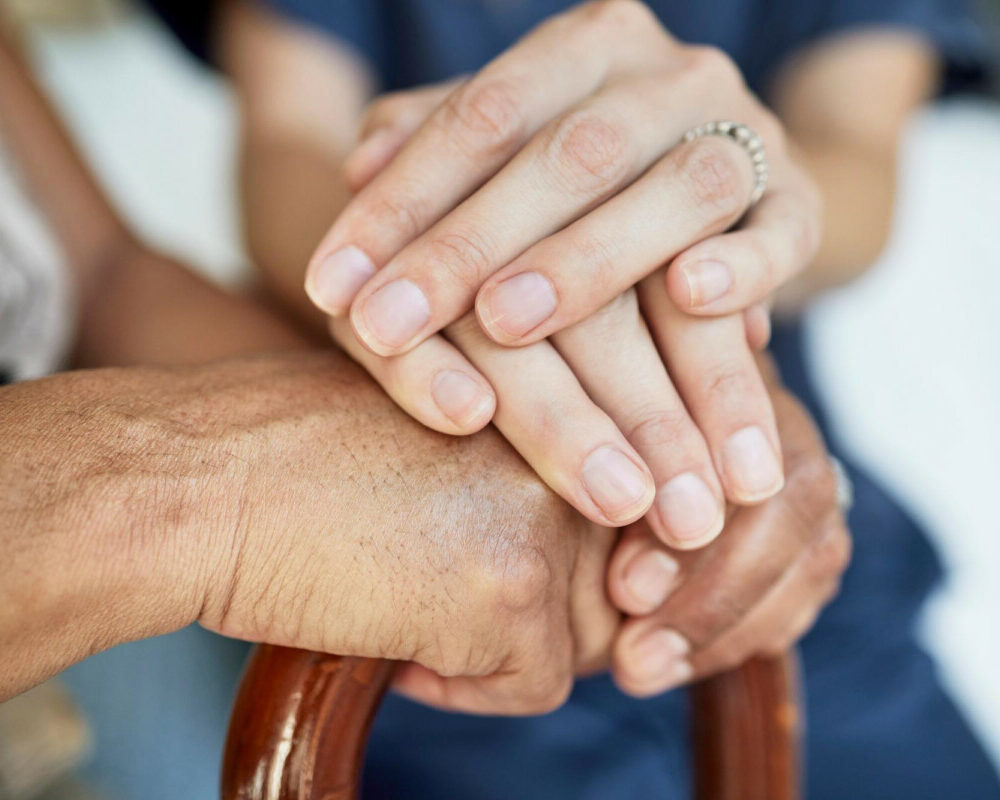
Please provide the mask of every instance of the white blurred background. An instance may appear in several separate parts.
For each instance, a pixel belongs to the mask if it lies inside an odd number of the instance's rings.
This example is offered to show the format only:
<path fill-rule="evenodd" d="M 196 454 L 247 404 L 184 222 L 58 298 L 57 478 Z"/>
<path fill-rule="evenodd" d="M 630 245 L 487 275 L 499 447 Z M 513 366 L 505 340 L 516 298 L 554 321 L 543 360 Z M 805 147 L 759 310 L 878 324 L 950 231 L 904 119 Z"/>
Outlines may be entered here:
<path fill-rule="evenodd" d="M 902 187 L 893 240 L 881 263 L 858 284 L 829 296 L 809 314 L 810 343 L 818 379 L 843 442 L 929 526 L 947 565 L 950 578 L 928 607 L 924 634 L 948 681 L 1000 762 L 1000 416 L 1000 104 L 982 98 L 939 103 L 914 119 L 905 145 Z M 40 70 L 95 168 L 122 209 L 149 240 L 203 268 L 213 279 L 236 282 L 245 270 L 234 206 L 235 106 L 222 83 L 190 61 L 158 26 L 142 15 L 115 15 L 112 23 L 84 30 L 47 27 L 35 37 Z"/>

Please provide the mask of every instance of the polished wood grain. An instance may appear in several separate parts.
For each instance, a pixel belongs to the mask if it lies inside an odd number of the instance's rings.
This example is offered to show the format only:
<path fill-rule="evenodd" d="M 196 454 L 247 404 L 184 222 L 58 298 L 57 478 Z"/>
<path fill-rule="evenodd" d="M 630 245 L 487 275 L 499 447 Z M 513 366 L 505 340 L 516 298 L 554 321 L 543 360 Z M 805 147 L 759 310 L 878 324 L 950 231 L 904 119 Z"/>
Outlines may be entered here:
<path fill-rule="evenodd" d="M 753 659 L 739 668 L 704 681 L 692 687 L 692 729 L 693 733 L 695 793 L 698 800 L 797 800 L 800 796 L 801 761 L 799 747 L 802 718 L 796 658 L 790 654 L 776 659 Z"/>
<path fill-rule="evenodd" d="M 223 768 L 222 800 L 355 800 L 369 728 L 395 668 L 391 662 L 323 655 L 287 648 L 260 645 L 253 654 L 241 684 L 230 723 Z M 791 657 L 770 660 L 756 659 L 733 671 L 706 681 L 692 688 L 696 800 L 798 800 L 799 775 L 798 736 L 800 721 L 795 664 Z"/>
<path fill-rule="evenodd" d="M 231 717 L 223 763 L 222 796 L 226 800 L 351 800 L 355 798 L 370 724 L 389 683 L 396 664 L 387 661 L 334 656 L 262 644 L 253 653 L 241 683 Z"/>

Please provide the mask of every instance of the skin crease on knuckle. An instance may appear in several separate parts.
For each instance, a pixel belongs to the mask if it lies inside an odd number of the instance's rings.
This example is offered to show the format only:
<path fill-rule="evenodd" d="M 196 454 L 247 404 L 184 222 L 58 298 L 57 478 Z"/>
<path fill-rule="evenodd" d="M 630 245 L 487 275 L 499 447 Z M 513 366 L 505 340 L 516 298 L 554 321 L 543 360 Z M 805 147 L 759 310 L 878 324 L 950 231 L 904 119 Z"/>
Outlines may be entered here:
<path fill-rule="evenodd" d="M 464 231 L 452 231 L 436 236 L 429 242 L 428 251 L 420 257 L 426 262 L 434 265 L 435 272 L 434 279 L 435 283 L 458 287 L 465 290 L 470 296 L 474 294 L 488 275 L 496 261 L 493 255 L 496 251 L 482 231 L 487 230 L 486 225 L 479 228 L 470 228 Z"/>
<path fill-rule="evenodd" d="M 439 113 L 432 117 L 439 131 L 471 158 L 490 159 L 509 155 L 525 136 L 526 123 L 521 110 L 519 87 L 507 79 L 496 79 L 481 75 L 454 91 L 445 101 Z"/>
<path fill-rule="evenodd" d="M 547 147 L 550 171 L 560 188 L 577 196 L 590 197 L 605 197 L 622 183 L 630 172 L 634 159 L 627 134 L 610 122 L 591 112 L 571 112 L 553 127 Z"/>
<path fill-rule="evenodd" d="M 358 197 L 364 199 L 357 210 L 358 216 L 351 219 L 362 219 L 359 225 L 361 229 L 356 238 L 359 242 L 369 242 L 382 240 L 408 242 L 421 233 L 424 226 L 426 201 L 419 199 L 419 193 L 414 192 L 397 191 L 389 197 L 383 193 L 377 193 L 367 197 L 364 192 Z"/>

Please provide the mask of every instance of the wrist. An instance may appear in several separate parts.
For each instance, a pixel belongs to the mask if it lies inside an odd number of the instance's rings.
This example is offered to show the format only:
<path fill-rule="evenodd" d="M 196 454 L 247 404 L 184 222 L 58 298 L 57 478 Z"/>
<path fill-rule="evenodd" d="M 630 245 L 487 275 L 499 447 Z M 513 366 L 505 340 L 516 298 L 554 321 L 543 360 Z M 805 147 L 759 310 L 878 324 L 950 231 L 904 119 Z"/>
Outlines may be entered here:
<path fill-rule="evenodd" d="M 96 586 L 81 578 L 81 585 L 94 594 L 89 601 L 89 614 L 99 610 L 117 621 L 115 630 L 108 630 L 109 644 L 172 632 L 195 621 L 210 578 L 215 551 L 224 547 L 224 530 L 229 518 L 229 487 L 233 485 L 231 460 L 197 432 L 198 425 L 177 417 L 177 397 L 185 396 L 186 375 L 182 371 L 153 369 L 116 370 L 94 372 L 92 377 L 114 389 L 104 397 L 101 390 L 93 402 L 89 429 L 77 438 L 81 446 L 68 468 L 60 471 L 66 502 L 52 507 L 54 528 L 71 531 L 76 520 L 80 521 L 79 553 L 74 573 L 96 577 Z"/>
<path fill-rule="evenodd" d="M 195 452 L 182 428 L 157 413 L 178 377 L 160 370 L 104 370 L 67 374 L 4 388 L 0 421 L 0 539 L 0 645 L 7 657 L 0 673 L 0 698 L 15 693 L 87 656 L 118 643 L 173 631 L 195 620 L 207 580 L 212 550 L 226 510 L 219 499 L 226 483 L 226 463 L 213 454 Z"/>

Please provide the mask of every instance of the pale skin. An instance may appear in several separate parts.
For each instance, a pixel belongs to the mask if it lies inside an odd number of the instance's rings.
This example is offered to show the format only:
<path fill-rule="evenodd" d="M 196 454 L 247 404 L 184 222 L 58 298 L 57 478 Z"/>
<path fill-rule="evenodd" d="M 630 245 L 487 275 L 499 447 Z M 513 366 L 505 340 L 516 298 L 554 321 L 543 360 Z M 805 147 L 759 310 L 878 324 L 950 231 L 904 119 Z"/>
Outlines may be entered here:
<path fill-rule="evenodd" d="M 636 525 L 616 547 L 616 533 L 586 520 L 553 494 L 494 431 L 456 439 L 430 431 L 407 417 L 358 369 L 337 353 L 309 352 L 304 337 L 255 303 L 225 294 L 139 243 L 110 208 L 12 50 L 0 35 L 0 131 L 68 256 L 81 300 L 77 371 L 0 388 L 0 640 L 4 654 L 0 700 L 17 693 L 92 653 L 125 641 L 165 633 L 196 621 L 225 635 L 349 654 L 408 660 L 398 688 L 421 701 L 471 712 L 517 714 L 550 710 L 564 700 L 574 676 L 610 665 L 623 689 L 643 695 L 787 645 L 823 606 L 846 563 L 850 540 L 836 512 L 825 451 L 803 410 L 770 380 L 789 472 L 786 490 L 758 508 L 736 511 L 729 529 L 695 561 L 680 562 L 675 601 L 641 620 L 622 621 L 608 594 L 635 608 L 650 598 L 629 598 L 626 574 L 643 558 L 663 556 L 650 532 Z M 742 570 L 746 541 L 774 552 L 766 571 Z M 621 662 L 620 651 L 628 641 L 646 642 L 645 671 Z M 692 594 L 712 599 L 712 604 L 691 604 Z"/>
<path fill-rule="evenodd" d="M 772 442 L 774 408 L 751 353 L 768 339 L 760 299 L 794 310 L 818 290 L 850 280 L 879 254 L 891 219 L 898 138 L 909 114 L 934 90 L 937 58 L 917 36 L 893 31 L 857 32 L 813 44 L 778 71 L 769 96 L 770 112 L 748 95 L 722 54 L 677 43 L 636 2 L 605 2 L 575 9 L 527 37 L 546 36 L 536 50 L 521 43 L 477 75 L 448 85 L 388 95 L 364 107 L 373 82 L 370 68 L 348 48 L 249 3 L 225 3 L 217 41 L 220 60 L 237 87 L 244 114 L 243 197 L 248 242 L 268 284 L 300 318 L 323 324 L 303 290 L 303 279 L 316 304 L 334 316 L 328 325 L 334 337 L 404 409 L 429 426 L 452 434 L 474 430 L 490 419 L 550 485 L 592 518 L 619 524 L 643 512 L 605 515 L 585 488 L 587 454 L 609 443 L 646 471 L 650 501 L 631 591 L 621 569 L 610 572 L 610 594 L 623 611 L 667 631 L 671 614 L 653 614 L 678 584 L 678 565 L 722 531 L 722 504 L 752 505 L 792 478 L 781 451 L 775 455 L 781 477 L 758 493 L 741 491 L 725 470 L 726 436 L 758 425 Z M 541 95 L 551 74 L 562 80 L 558 58 L 542 70 L 536 60 L 567 45 L 559 38 L 569 30 L 584 37 L 597 59 L 622 51 L 620 38 L 652 37 L 651 53 L 667 52 L 687 65 L 679 73 L 652 58 L 618 88 L 625 93 L 614 120 L 644 111 L 628 108 L 628 89 L 653 75 L 712 86 L 723 105 L 688 108 L 672 130 L 658 115 L 656 127 L 678 135 L 686 125 L 721 116 L 743 120 L 763 133 L 773 170 L 767 197 L 734 233 L 723 230 L 743 209 L 749 177 L 745 154 L 730 142 L 700 142 L 702 150 L 660 157 L 664 170 L 705 157 L 737 198 L 690 240 L 668 246 L 654 237 L 622 267 L 633 278 L 650 265 L 667 264 L 581 322 L 558 331 L 558 314 L 513 343 L 469 310 L 440 334 L 428 335 L 485 295 L 538 248 L 550 249 L 531 269 L 581 260 L 569 232 L 616 204 L 640 219 L 662 220 L 672 207 L 671 180 L 685 188 L 683 171 L 663 184 L 659 196 L 628 205 L 631 189 L 610 187 L 562 232 L 510 244 L 503 232 L 534 227 L 511 222 L 504 192 L 527 194 L 546 181 L 544 126 L 556 120 L 550 141 L 565 142 L 570 132 L 559 120 L 580 120 L 579 104 L 608 102 L 609 90 L 550 107 L 520 106 L 520 94 L 501 95 L 514 120 L 534 113 L 534 126 L 517 141 L 496 140 L 496 120 L 474 101 L 496 100 L 505 75 L 531 74 Z M 360 303 L 400 276 L 428 290 L 429 321 L 391 357 L 367 336 Z M 460 371 L 492 399 L 463 394 L 480 416 L 457 425 L 435 398 L 435 383 L 452 371 Z M 708 254 L 726 263 L 734 280 L 713 302 L 697 304 L 685 272 Z M 621 290 L 621 275 L 561 285 L 560 298 L 572 297 L 574 321 Z M 345 271 L 362 277 L 325 287 L 347 292 L 335 303 L 318 286 L 325 260 L 344 246 L 362 248 L 377 272 L 352 256 Z M 710 511 L 694 514 L 689 492 L 668 489 L 676 476 L 696 474 L 711 487 Z M 451 244 L 488 239 L 492 256 L 508 247 L 515 255 L 482 260 L 473 279 L 461 271 L 478 261 Z M 497 175 L 477 175 L 449 158 L 464 146 L 497 162 Z M 640 647 L 619 646 L 618 675 L 638 665 Z M 600 252 L 600 224 L 581 239 Z M 458 276 L 436 305 L 443 276 Z M 766 459 L 754 458 L 749 471 L 759 480 Z"/>
<path fill-rule="evenodd" d="M 841 280 L 880 248 L 890 216 L 895 145 L 905 117 L 933 87 L 934 58 L 918 40 L 904 34 L 861 34 L 814 48 L 778 76 L 774 115 L 748 93 L 733 65 L 721 53 L 676 42 L 637 1 L 612 0 L 582 5 L 547 22 L 465 82 L 382 98 L 362 118 L 360 108 L 372 79 L 351 51 L 247 4 L 229 2 L 220 34 L 221 59 L 241 90 L 247 118 L 244 181 L 249 241 L 272 286 L 301 308 L 303 255 L 310 256 L 304 285 L 315 303 L 329 314 L 332 335 L 409 413 L 439 431 L 464 434 L 492 421 L 552 488 L 601 524 L 625 524 L 643 515 L 662 540 L 679 550 L 701 547 L 722 529 L 725 503 L 754 504 L 780 490 L 783 472 L 771 409 L 752 352 L 768 336 L 762 306 L 781 288 L 788 299 Z M 744 120 L 763 136 L 770 164 L 769 191 L 735 231 L 725 231 L 744 214 L 752 180 L 748 157 L 737 145 L 715 137 L 673 147 L 690 124 L 722 117 Z M 546 298 L 559 301 L 545 320 L 514 337 L 497 326 Z M 372 333 L 372 313 L 396 325 L 421 318 L 411 337 L 389 346 Z M 880 77 L 860 101 L 843 102 L 844 89 L 869 73 Z M 727 292 L 710 303 L 697 298 L 721 271 L 733 278 Z M 487 310 L 501 286 L 514 287 L 509 314 Z M 323 241 L 312 254 L 287 236 L 287 226 Z M 821 179 L 832 235 L 822 237 L 820 192 L 810 172 Z M 341 211 L 327 232 L 317 208 Z M 355 149 L 349 136 L 360 119 L 362 143 Z"/>

